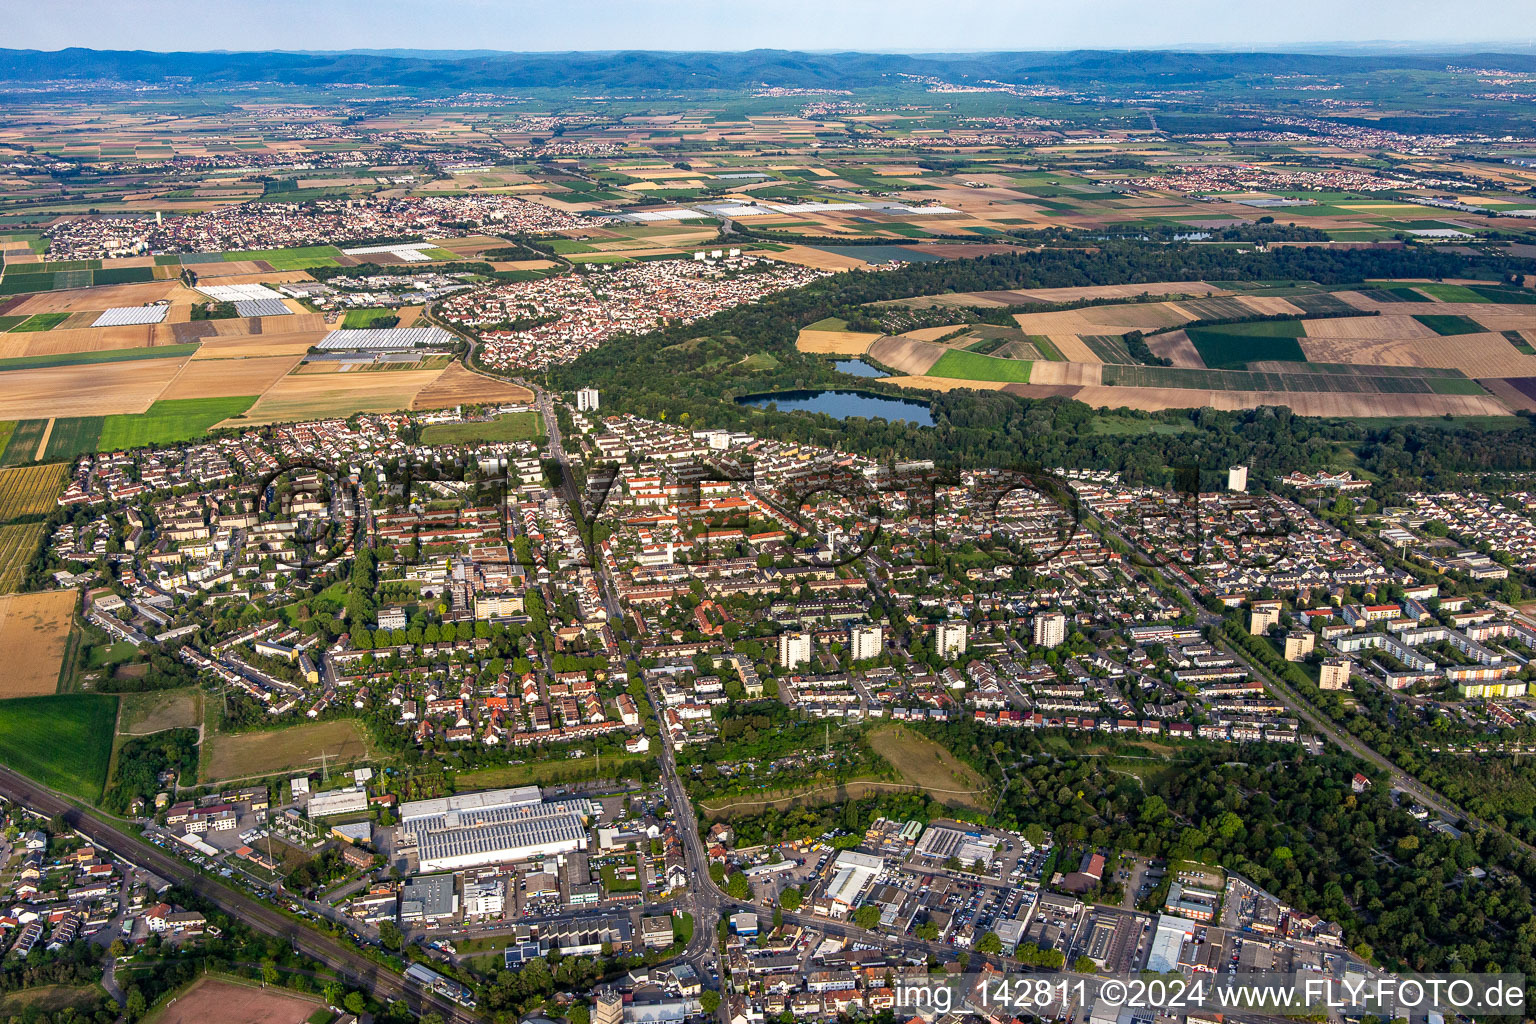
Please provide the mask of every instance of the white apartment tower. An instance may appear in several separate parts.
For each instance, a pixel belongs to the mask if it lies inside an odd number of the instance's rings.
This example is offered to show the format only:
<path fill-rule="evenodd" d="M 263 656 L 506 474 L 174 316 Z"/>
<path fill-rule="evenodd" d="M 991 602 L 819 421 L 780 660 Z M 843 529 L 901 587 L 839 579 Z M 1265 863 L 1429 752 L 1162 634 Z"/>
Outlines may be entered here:
<path fill-rule="evenodd" d="M 963 621 L 953 621 L 940 624 L 934 631 L 936 649 L 943 659 L 951 659 L 964 654 L 967 648 L 968 624 Z"/>
<path fill-rule="evenodd" d="M 855 662 L 878 658 L 883 651 L 884 642 L 883 627 L 878 624 L 853 625 L 849 632 L 849 648 L 851 657 Z"/>
<path fill-rule="evenodd" d="M 592 388 L 583 388 L 576 391 L 576 403 L 578 411 L 586 412 L 599 410 L 599 390 Z"/>
<path fill-rule="evenodd" d="M 1062 612 L 1039 613 L 1033 619 L 1033 642 L 1036 647 L 1054 648 L 1064 644 L 1067 634 L 1067 616 Z"/>
<path fill-rule="evenodd" d="M 782 633 L 778 639 L 778 662 L 781 667 L 791 670 L 810 661 L 812 652 L 812 638 L 810 633 Z"/>

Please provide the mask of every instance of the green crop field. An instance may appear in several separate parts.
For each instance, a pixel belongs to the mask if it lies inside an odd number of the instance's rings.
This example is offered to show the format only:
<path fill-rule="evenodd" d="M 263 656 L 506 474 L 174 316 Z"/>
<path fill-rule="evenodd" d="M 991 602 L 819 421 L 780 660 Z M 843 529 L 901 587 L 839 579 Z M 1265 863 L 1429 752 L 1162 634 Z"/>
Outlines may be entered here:
<path fill-rule="evenodd" d="M 1472 292 L 1492 302 L 1522 304 L 1536 304 L 1536 291 L 1521 288 L 1473 285 L 1466 287 Z"/>
<path fill-rule="evenodd" d="M 380 307 L 374 308 L 350 309 L 345 314 L 341 326 L 345 329 L 356 329 L 369 328 L 375 319 L 385 317 L 398 315 L 394 311 Z"/>
<path fill-rule="evenodd" d="M 1305 332 L 1301 321 L 1282 321 L 1267 321 L 1188 329 L 1187 334 L 1206 366 L 1212 369 L 1238 369 L 1251 362 L 1265 361 L 1306 362 L 1306 357 L 1297 340 Z"/>
<path fill-rule="evenodd" d="M 958 379 L 1026 383 L 1029 379 L 1031 364 L 1026 361 L 1012 360 L 981 355 L 961 350 L 950 350 L 945 352 L 927 372 L 928 376 Z"/>
<path fill-rule="evenodd" d="M 60 312 L 35 314 L 27 318 L 24 323 L 12 328 L 12 333 L 45 332 L 51 330 L 68 319 L 70 314 Z"/>
<path fill-rule="evenodd" d="M 1442 378 L 1435 378 L 1428 381 L 1431 389 L 1438 394 L 1473 395 L 1482 395 L 1486 393 L 1476 380 L 1470 379 Z"/>
<path fill-rule="evenodd" d="M 332 267 L 340 265 L 337 258 L 342 254 L 335 246 L 323 245 L 269 250 L 252 250 L 225 252 L 222 258 L 227 262 L 258 260 L 266 262 L 276 270 L 301 270 L 313 267 Z"/>
<path fill-rule="evenodd" d="M 1448 336 L 1483 333 L 1485 329 L 1467 316 L 1448 314 L 1427 314 L 1425 315 L 1415 315 L 1414 319 L 1435 331 L 1437 335 Z"/>
<path fill-rule="evenodd" d="M 1466 286 L 1438 283 L 1414 284 L 1415 290 L 1443 302 L 1464 303 L 1485 303 L 1491 300 Z"/>
<path fill-rule="evenodd" d="M 44 461 L 71 461 L 82 454 L 97 451 L 97 443 L 105 417 L 85 417 L 63 418 L 55 420 L 44 454 Z"/>
<path fill-rule="evenodd" d="M 8 434 L 8 439 L 4 449 L 0 451 L 0 467 L 6 467 L 20 465 L 35 461 L 36 452 L 47 425 L 47 420 L 35 419 L 15 422 Z"/>
<path fill-rule="evenodd" d="M 18 698 L 0 701 L 0 763 L 55 789 L 92 803 L 101 797 L 110 756 L 117 709 L 117 697 L 98 694 L 69 694 Z"/>
<path fill-rule="evenodd" d="M 194 439 L 203 435 L 216 423 L 241 414 L 254 403 L 256 396 L 158 400 L 143 414 L 125 414 L 106 417 L 100 432 L 97 451 L 110 451 L 154 445 L 170 444 Z"/>
<path fill-rule="evenodd" d="M 422 443 L 431 445 L 528 440 L 543 436 L 543 418 L 535 411 L 503 415 L 487 422 L 472 422 L 429 424 L 422 429 Z"/>

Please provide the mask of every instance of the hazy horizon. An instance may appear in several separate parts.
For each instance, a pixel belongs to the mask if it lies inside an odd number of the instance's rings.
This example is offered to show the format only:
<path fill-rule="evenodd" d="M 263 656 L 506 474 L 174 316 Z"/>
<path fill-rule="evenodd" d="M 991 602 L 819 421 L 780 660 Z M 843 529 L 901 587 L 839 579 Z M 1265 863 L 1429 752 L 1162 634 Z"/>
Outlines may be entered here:
<path fill-rule="evenodd" d="M 1527 5 L 1506 0 L 1467 0 L 1449 25 L 1443 5 L 1425 0 L 1365 0 L 1347 7 L 1328 0 L 1296 0 L 1281 17 L 1256 20 L 1251 9 L 1214 0 L 1150 3 L 1133 0 L 1089 0 L 1070 10 L 1039 0 L 1000 5 L 993 0 L 948 0 L 944 3 L 850 0 L 831 5 L 803 0 L 785 0 L 774 7 L 726 11 L 702 0 L 593 0 L 578 10 L 537 3 L 478 0 L 331 0 L 327 3 L 269 0 L 211 5 L 190 0 L 143 0 L 130 6 L 111 0 L 73 0 L 49 6 L 0 0 L 8 25 L 6 48 L 50 51 L 76 47 L 104 50 L 345 53 L 351 51 L 502 53 L 601 52 L 734 52 L 769 49 L 824 53 L 842 51 L 913 54 L 1075 50 L 1419 50 L 1481 48 L 1530 49 L 1533 38 L 1498 39 L 1501 26 L 1519 27 Z M 1298 26 L 1316 26 L 1314 34 L 1298 34 Z"/>

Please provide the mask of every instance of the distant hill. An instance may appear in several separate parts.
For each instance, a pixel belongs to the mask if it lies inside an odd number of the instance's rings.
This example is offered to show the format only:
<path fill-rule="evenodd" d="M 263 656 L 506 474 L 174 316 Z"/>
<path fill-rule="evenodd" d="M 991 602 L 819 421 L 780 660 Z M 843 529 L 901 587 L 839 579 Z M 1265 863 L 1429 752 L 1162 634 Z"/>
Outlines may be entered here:
<path fill-rule="evenodd" d="M 30 83 L 62 79 L 110 79 L 141 82 L 181 80 L 207 84 L 270 81 L 296 85 L 360 83 L 438 90 L 557 87 L 608 91 L 742 89 L 766 85 L 799 88 L 866 88 L 888 83 L 897 74 L 933 76 L 952 81 L 1046 81 L 1069 86 L 1098 82 L 1155 83 L 1163 87 L 1283 73 L 1329 73 L 1443 69 L 1447 62 L 1536 71 L 1536 55 L 1479 53 L 1314 54 L 1150 51 L 1085 51 L 942 54 L 811 53 L 773 50 L 673 53 L 650 51 L 541 53 L 357 51 L 339 53 L 103 51 L 73 48 L 59 51 L 0 50 L 0 81 Z"/>

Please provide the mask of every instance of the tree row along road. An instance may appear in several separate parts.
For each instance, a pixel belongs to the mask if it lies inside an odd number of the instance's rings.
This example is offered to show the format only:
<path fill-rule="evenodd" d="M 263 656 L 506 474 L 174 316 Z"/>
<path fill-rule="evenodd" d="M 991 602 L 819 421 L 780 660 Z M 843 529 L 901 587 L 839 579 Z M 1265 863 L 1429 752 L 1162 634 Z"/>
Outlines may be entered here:
<path fill-rule="evenodd" d="M 288 940 L 296 950 L 334 969 L 342 978 L 384 1000 L 403 1000 L 420 1012 L 434 1010 L 450 1021 L 478 1021 L 478 1016 L 440 996 L 407 983 L 401 975 L 324 934 L 292 920 L 255 899 L 208 878 L 191 866 L 89 811 L 80 808 L 53 791 L 5 767 L 0 767 L 0 795 L 50 817 L 58 816 L 100 848 L 168 880 L 208 901 L 257 931 Z"/>

